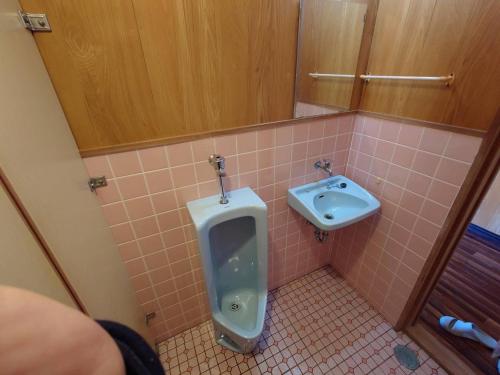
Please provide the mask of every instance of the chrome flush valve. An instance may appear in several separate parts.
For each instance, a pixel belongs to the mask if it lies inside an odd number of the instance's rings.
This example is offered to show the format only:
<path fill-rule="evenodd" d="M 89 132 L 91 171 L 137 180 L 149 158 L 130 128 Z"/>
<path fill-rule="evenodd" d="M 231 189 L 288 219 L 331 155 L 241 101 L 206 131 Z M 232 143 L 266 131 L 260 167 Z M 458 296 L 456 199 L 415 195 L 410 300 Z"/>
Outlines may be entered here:
<path fill-rule="evenodd" d="M 222 178 L 225 174 L 225 159 L 223 156 L 216 154 L 212 154 L 211 156 L 210 154 L 208 161 L 210 165 L 212 165 L 215 170 L 217 175 L 219 178 L 219 183 L 221 190 L 221 196 L 220 201 L 219 199 L 220 204 L 225 204 L 229 203 L 223 184 L 223 182 Z"/>
<path fill-rule="evenodd" d="M 214 168 L 218 176 L 224 176 L 225 174 L 225 158 L 222 156 L 217 154 L 213 154 L 211 155 L 210 155 L 208 160 L 209 162 Z"/>

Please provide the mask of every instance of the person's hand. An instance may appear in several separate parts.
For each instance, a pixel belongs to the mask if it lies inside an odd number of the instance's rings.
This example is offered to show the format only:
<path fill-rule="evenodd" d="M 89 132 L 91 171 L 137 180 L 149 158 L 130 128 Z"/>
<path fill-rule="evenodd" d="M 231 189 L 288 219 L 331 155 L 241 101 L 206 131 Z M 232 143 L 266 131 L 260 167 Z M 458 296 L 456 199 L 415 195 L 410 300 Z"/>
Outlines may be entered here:
<path fill-rule="evenodd" d="M 85 375 L 120 375 L 125 374 L 124 363 L 119 350 L 112 338 L 94 321 L 80 312 L 53 300 L 31 292 L 10 287 L 0 286 L 0 374 L 5 375 L 43 374 L 58 375 L 67 374 L 76 375 L 80 374 Z"/>

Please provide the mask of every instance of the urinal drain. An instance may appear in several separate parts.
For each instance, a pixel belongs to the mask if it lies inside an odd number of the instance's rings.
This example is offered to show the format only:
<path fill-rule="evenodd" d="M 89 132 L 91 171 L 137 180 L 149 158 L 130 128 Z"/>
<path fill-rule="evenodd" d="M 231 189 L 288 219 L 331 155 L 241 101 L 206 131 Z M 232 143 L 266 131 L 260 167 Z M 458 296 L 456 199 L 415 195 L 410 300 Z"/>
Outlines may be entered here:
<path fill-rule="evenodd" d="M 238 311 L 240 309 L 240 305 L 237 303 L 232 303 L 231 306 L 231 310 L 234 311 Z"/>

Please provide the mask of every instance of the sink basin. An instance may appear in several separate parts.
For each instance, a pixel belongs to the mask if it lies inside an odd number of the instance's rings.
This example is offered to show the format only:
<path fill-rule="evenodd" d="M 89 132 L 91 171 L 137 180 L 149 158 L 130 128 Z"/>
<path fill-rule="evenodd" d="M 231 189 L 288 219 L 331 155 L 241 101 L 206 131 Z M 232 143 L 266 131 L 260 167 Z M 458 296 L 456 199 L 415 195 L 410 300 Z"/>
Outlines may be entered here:
<path fill-rule="evenodd" d="M 367 191 L 357 184 L 346 177 L 340 175 L 331 177 L 312 183 L 292 188 L 288 190 L 288 204 L 319 229 L 327 231 L 338 229 L 359 221 L 375 213 L 380 207 L 380 202 Z"/>

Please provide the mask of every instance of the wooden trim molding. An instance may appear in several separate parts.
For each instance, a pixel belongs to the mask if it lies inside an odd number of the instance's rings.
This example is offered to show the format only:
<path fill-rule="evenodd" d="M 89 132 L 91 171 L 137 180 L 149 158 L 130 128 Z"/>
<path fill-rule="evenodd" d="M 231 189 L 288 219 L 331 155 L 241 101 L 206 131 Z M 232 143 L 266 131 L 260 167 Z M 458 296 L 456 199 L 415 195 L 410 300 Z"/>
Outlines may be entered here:
<path fill-rule="evenodd" d="M 217 136 L 229 134 L 235 134 L 249 131 L 265 129 L 278 126 L 283 126 L 312 121 L 316 121 L 356 114 L 409 124 L 448 131 L 475 136 L 482 137 L 486 134 L 486 131 L 450 125 L 400 117 L 378 113 L 356 110 L 348 111 L 316 116 L 311 116 L 265 123 L 227 129 L 223 129 L 205 132 L 193 133 L 193 134 L 174 137 L 162 138 L 119 145 L 115 146 L 80 150 L 81 157 L 89 157 L 143 149 L 153 147 L 192 141 L 211 136 Z"/>
<path fill-rule="evenodd" d="M 361 110 L 358 110 L 357 113 L 361 115 L 397 122 L 405 124 L 414 125 L 431 128 L 463 134 L 468 135 L 482 137 L 488 132 L 485 130 L 462 127 L 449 124 L 426 121 L 422 120 L 403 117 L 387 114 L 380 113 Z"/>
<path fill-rule="evenodd" d="M 34 222 L 31 216 L 16 193 L 12 185 L 3 171 L 0 166 L 0 182 L 4 187 L 9 197 L 24 221 L 28 229 L 39 244 L 44 254 L 53 267 L 55 272 L 59 277 L 67 291 L 75 303 L 79 310 L 88 315 L 88 311 L 83 302 L 79 297 L 76 291 L 72 286 L 64 271 L 55 257 L 48 244 Z"/>
<path fill-rule="evenodd" d="M 181 136 L 155 139 L 131 143 L 123 144 L 116 146 L 87 149 L 80 150 L 80 156 L 86 157 L 110 154 L 141 149 L 159 146 L 179 143 L 191 141 L 211 136 L 217 136 L 229 134 L 233 134 L 256 130 L 261 130 L 277 126 L 284 126 L 299 123 L 322 120 L 356 114 L 358 111 L 346 111 L 342 112 L 324 115 L 303 117 L 292 119 L 277 121 L 227 129 L 223 129 L 211 131 L 195 133 Z"/>
<path fill-rule="evenodd" d="M 414 324 L 418 317 L 435 285 L 453 253 L 466 228 L 480 204 L 483 197 L 487 192 L 496 175 L 500 159 L 500 108 L 493 122 L 484 137 L 478 153 L 462 186 L 439 235 L 423 268 L 407 303 L 395 328 L 401 330 Z"/>

